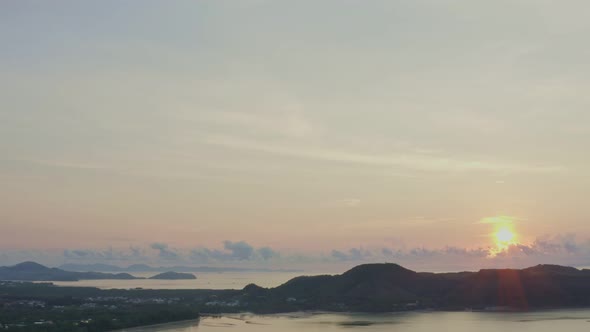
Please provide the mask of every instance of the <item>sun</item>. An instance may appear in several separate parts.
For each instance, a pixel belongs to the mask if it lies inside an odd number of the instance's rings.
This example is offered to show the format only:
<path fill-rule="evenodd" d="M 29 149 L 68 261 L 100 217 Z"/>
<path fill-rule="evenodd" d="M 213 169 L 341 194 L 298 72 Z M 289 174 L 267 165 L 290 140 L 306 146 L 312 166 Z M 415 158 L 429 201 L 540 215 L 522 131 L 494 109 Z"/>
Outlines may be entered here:
<path fill-rule="evenodd" d="M 513 230 L 508 226 L 502 226 L 498 228 L 494 234 L 498 247 L 505 247 L 509 245 L 514 243 L 516 236 Z"/>
<path fill-rule="evenodd" d="M 493 227 L 493 231 L 487 235 L 494 244 L 490 249 L 489 254 L 490 257 L 494 257 L 501 253 L 508 251 L 514 246 L 519 243 L 519 235 L 515 230 L 515 222 L 517 218 L 509 216 L 496 216 L 494 217 L 488 217 L 481 220 L 480 223 L 485 224 L 489 224 Z"/>
<path fill-rule="evenodd" d="M 507 242 L 511 242 L 514 238 L 515 237 L 514 233 L 510 230 L 506 228 L 502 228 L 495 234 L 496 238 L 497 241 L 500 242 L 506 243 Z"/>

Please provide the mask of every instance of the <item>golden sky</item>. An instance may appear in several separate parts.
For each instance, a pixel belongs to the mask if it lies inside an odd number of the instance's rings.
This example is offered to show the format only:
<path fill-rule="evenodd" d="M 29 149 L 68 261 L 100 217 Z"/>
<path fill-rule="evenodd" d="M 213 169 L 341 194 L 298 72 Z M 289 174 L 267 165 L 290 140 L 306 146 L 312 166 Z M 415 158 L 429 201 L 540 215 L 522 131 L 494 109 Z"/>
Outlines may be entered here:
<path fill-rule="evenodd" d="M 246 241 L 253 246 L 300 252 L 327 252 L 357 248 L 485 248 L 498 245 L 497 228 L 485 218 L 510 218 L 515 243 L 532 244 L 537 238 L 575 235 L 582 241 L 590 236 L 588 224 L 590 115 L 588 44 L 590 3 L 583 1 L 473 1 L 469 0 L 415 1 L 167 1 L 100 1 L 93 3 L 60 0 L 50 2 L 2 1 L 0 8 L 0 250 L 126 247 L 165 243 L 175 248 L 221 248 L 223 241 Z"/>

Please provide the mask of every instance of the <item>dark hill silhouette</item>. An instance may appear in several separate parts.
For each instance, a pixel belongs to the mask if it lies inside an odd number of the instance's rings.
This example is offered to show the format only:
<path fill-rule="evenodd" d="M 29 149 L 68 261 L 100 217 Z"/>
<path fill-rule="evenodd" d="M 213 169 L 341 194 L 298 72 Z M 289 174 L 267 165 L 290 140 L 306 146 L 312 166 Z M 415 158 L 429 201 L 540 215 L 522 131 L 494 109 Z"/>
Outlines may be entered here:
<path fill-rule="evenodd" d="M 454 296 L 461 296 L 457 299 L 461 303 L 476 306 L 490 305 L 523 309 L 539 307 L 584 306 L 590 305 L 590 274 L 571 267 L 566 267 L 554 265 L 540 265 L 521 270 L 515 269 L 482 270 L 467 277 L 454 292 Z"/>
<path fill-rule="evenodd" d="M 180 273 L 169 271 L 167 272 L 161 273 L 151 277 L 148 279 L 154 279 L 175 280 L 182 280 L 197 279 L 197 278 L 194 274 L 190 273 Z"/>
<path fill-rule="evenodd" d="M 88 280 L 111 279 L 121 279 L 125 280 L 138 279 L 146 279 L 142 277 L 136 277 L 128 273 L 115 273 L 93 272 L 80 272 L 68 271 L 57 268 L 50 268 L 34 262 L 23 262 L 12 266 L 4 267 L 0 267 L 0 280 L 29 281 L 71 281 Z M 192 273 L 180 273 L 170 271 L 158 274 L 149 279 L 177 280 L 182 279 L 197 279 Z"/>
<path fill-rule="evenodd" d="M 579 275 L 580 273 L 584 273 L 585 269 L 581 271 L 573 267 L 569 267 L 557 265 L 541 264 L 536 266 L 523 269 L 524 272 L 537 273 L 545 274 L 549 272 L 556 274 L 560 274 Z"/>
<path fill-rule="evenodd" d="M 26 261 L 15 265 L 12 267 L 14 270 L 25 271 L 33 271 L 48 270 L 49 268 L 42 265 L 38 263 L 30 261 Z"/>
<path fill-rule="evenodd" d="M 250 285 L 248 290 L 244 289 L 245 296 L 256 292 L 256 299 L 250 299 L 257 303 L 259 309 L 273 311 L 272 307 L 287 310 L 346 310 L 379 311 L 405 310 L 419 308 L 438 308 L 455 309 L 472 308 L 477 309 L 492 308 L 500 310 L 523 310 L 537 308 L 590 306 L 590 271 L 554 265 L 540 265 L 525 269 L 491 269 L 474 272 L 444 273 L 420 273 L 412 271 L 395 264 L 368 264 L 358 266 L 340 275 L 329 276 L 297 277 L 276 288 L 261 290 Z"/>
<path fill-rule="evenodd" d="M 4 267 L 0 267 L 0 280 L 42 281 L 74 281 L 83 280 L 106 279 L 139 279 L 127 273 L 119 273 L 115 274 L 96 272 L 73 272 L 55 268 L 50 268 L 34 262 L 24 262 L 12 266 Z"/>

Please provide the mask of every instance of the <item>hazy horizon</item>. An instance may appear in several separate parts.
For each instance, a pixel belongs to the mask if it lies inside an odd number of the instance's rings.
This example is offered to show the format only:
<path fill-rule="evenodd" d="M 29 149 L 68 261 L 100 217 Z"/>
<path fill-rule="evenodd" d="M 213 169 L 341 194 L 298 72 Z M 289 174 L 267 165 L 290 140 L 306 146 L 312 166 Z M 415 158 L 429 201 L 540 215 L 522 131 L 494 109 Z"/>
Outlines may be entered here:
<path fill-rule="evenodd" d="M 457 270 L 484 267 L 522 267 L 545 263 L 590 267 L 589 152 L 590 120 L 588 19 L 589 2 L 534 0 L 476 2 L 468 0 L 346 1 L 99 1 L 95 2 L 10 0 L 0 2 L 0 266 L 31 260 L 45 264 L 86 263 L 232 266 L 339 270 L 366 262 L 394 262 L 417 270 Z"/>

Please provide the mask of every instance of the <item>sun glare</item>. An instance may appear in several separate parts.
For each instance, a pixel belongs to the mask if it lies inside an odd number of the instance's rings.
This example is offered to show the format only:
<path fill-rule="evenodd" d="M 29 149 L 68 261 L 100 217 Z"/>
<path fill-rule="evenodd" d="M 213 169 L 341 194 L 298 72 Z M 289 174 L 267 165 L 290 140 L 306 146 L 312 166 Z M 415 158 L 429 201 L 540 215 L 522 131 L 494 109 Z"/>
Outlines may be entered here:
<path fill-rule="evenodd" d="M 518 243 L 518 236 L 514 229 L 514 224 L 517 218 L 510 216 L 502 215 L 500 216 L 487 217 L 480 220 L 480 223 L 485 224 L 491 224 L 493 228 L 493 231 L 490 235 L 491 239 L 495 244 L 495 248 L 490 249 L 490 256 L 494 256 L 509 249 L 513 245 Z"/>
<path fill-rule="evenodd" d="M 495 235 L 498 242 L 501 242 L 506 243 L 512 241 L 514 238 L 514 233 L 510 230 L 506 228 L 502 228 L 504 229 L 500 229 Z"/>
<path fill-rule="evenodd" d="M 497 246 L 501 248 L 504 248 L 514 243 L 516 236 L 513 230 L 508 226 L 500 226 L 502 227 L 498 228 L 494 234 Z"/>

